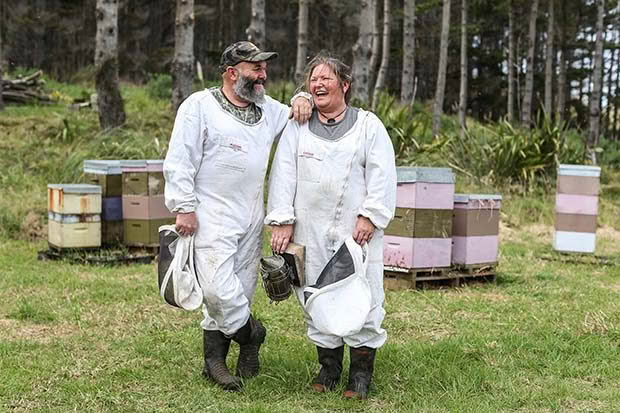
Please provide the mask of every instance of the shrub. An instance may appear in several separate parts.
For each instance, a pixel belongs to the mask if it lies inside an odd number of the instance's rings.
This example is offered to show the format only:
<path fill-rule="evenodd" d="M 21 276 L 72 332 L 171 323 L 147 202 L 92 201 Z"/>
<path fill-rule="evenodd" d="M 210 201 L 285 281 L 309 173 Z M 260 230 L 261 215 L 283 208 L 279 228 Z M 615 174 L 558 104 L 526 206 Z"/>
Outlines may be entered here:
<path fill-rule="evenodd" d="M 171 75 L 167 74 L 155 74 L 151 80 L 149 80 L 146 86 L 147 92 L 151 98 L 156 99 L 170 100 L 172 96 L 172 79 Z"/>
<path fill-rule="evenodd" d="M 430 144 L 421 149 L 440 152 L 448 164 L 455 169 L 481 182 L 492 182 L 498 185 L 518 184 L 530 188 L 539 183 L 546 184 L 555 173 L 558 163 L 582 163 L 584 157 L 582 144 L 561 125 L 546 120 L 539 123 L 540 127 L 529 130 L 512 126 L 508 121 L 502 121 L 495 125 L 486 125 L 475 124 L 462 134 L 458 133 L 450 133 L 441 135 Z"/>

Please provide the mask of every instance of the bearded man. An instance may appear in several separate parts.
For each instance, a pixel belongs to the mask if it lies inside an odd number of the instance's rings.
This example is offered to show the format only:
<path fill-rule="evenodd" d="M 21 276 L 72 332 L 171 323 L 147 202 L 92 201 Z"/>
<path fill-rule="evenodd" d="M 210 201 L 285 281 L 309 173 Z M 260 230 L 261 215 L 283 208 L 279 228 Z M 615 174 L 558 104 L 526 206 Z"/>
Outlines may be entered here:
<path fill-rule="evenodd" d="M 267 62 L 277 57 L 276 52 L 264 52 L 250 42 L 244 41 L 227 46 L 221 57 L 222 86 L 195 92 L 179 106 L 164 166 L 166 207 L 176 214 L 176 230 L 182 236 L 195 235 L 195 264 L 204 299 L 202 328 L 205 366 L 202 374 L 227 390 L 241 390 L 244 379 L 257 375 L 259 370 L 259 349 L 266 336 L 266 328 L 251 315 L 250 306 L 256 289 L 258 264 L 262 249 L 264 208 L 263 187 L 272 143 L 284 128 L 290 116 L 303 123 L 310 117 L 312 108 L 309 94 L 300 93 L 293 98 L 293 110 L 266 95 L 264 85 L 267 78 Z M 234 377 L 227 368 L 226 359 L 231 340 L 241 345 Z"/>

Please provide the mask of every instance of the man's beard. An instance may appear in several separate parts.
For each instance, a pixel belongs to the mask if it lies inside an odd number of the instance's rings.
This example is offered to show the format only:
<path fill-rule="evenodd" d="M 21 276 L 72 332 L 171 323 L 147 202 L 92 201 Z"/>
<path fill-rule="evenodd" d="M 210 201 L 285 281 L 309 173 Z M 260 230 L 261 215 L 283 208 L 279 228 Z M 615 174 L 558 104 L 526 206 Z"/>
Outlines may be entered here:
<path fill-rule="evenodd" d="M 233 85 L 233 90 L 237 95 L 239 97 L 246 101 L 254 103 L 262 103 L 265 101 L 264 94 L 264 87 L 261 91 L 256 90 L 254 86 L 257 84 L 263 84 L 264 86 L 264 81 L 258 80 L 254 80 L 249 77 L 244 76 L 239 73 L 239 78 Z"/>

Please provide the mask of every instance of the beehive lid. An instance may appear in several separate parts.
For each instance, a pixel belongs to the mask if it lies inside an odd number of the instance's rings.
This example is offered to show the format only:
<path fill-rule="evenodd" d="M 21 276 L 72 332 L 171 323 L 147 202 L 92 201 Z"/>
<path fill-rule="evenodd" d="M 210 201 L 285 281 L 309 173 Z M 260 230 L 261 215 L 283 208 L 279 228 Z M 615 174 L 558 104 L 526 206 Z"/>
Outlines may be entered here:
<path fill-rule="evenodd" d="M 397 183 L 404 183 L 425 182 L 430 183 L 445 183 L 450 184 L 455 183 L 455 175 L 450 168 L 417 167 L 416 167 L 397 167 Z"/>
<path fill-rule="evenodd" d="M 482 201 L 502 201 L 502 195 L 490 194 L 454 194 L 454 203 L 469 203 L 469 201 L 477 200 Z"/>
<path fill-rule="evenodd" d="M 84 160 L 83 165 L 83 171 L 86 173 L 100 174 L 109 175 L 119 175 L 122 173 L 121 168 L 121 160 Z"/>
<path fill-rule="evenodd" d="M 163 164 L 164 160 L 121 160 L 121 169 L 124 171 L 159 171 L 163 170 Z"/>
<path fill-rule="evenodd" d="M 596 177 L 600 177 L 600 167 L 596 166 L 584 165 L 580 165 L 560 164 L 557 171 L 559 177 L 560 175 L 570 176 Z"/>
<path fill-rule="evenodd" d="M 65 193 L 88 194 L 101 194 L 102 190 L 101 186 L 97 185 L 87 184 L 48 184 L 48 189 L 54 189 L 61 190 Z"/>

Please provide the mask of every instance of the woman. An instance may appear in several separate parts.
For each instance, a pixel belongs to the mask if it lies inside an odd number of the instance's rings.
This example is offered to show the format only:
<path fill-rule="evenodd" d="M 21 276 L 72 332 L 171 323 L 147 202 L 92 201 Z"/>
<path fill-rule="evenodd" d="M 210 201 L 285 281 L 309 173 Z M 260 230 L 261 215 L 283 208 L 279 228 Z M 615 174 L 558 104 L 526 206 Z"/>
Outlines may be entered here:
<path fill-rule="evenodd" d="M 345 398 L 366 398 L 372 378 L 376 349 L 383 345 L 388 335 L 381 325 L 385 315 L 383 283 L 383 230 L 393 217 L 396 193 L 396 172 L 393 147 L 384 126 L 374 114 L 348 105 L 351 93 L 351 68 L 335 58 L 321 52 L 307 65 L 305 87 L 312 95 L 315 107 L 309 123 L 302 125 L 290 121 L 282 135 L 274 160 L 270 181 L 268 212 L 265 223 L 273 226 L 271 244 L 274 252 L 282 252 L 291 240 L 306 247 L 306 285 L 314 284 L 322 270 L 345 239 L 350 236 L 360 245 L 368 244 L 369 265 L 367 275 L 372 294 L 371 310 L 361 330 L 352 336 L 341 337 L 322 333 L 314 325 L 311 317 L 307 314 L 308 337 L 316 345 L 321 370 L 313 382 L 313 388 L 320 392 L 333 389 L 339 382 L 342 370 L 344 343 L 350 347 L 350 365 L 348 385 L 344 394 Z M 303 303 L 303 287 L 296 289 L 298 299 Z"/>

